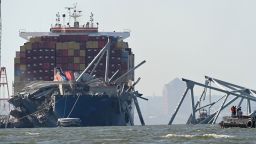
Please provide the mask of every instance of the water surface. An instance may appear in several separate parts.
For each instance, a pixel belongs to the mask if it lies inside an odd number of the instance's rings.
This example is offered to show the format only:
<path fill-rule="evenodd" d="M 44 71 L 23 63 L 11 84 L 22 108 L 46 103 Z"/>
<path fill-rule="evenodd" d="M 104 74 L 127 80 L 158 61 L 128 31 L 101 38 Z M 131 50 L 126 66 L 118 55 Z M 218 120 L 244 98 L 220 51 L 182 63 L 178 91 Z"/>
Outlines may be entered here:
<path fill-rule="evenodd" d="M 148 143 L 146 144 L 163 143 L 177 143 L 194 144 L 217 143 L 221 144 L 226 143 L 230 143 L 245 144 L 256 143 L 256 128 L 249 129 L 243 128 L 231 128 L 223 129 L 216 125 L 175 125 L 169 126 L 163 125 L 157 126 L 150 126 L 116 127 L 95 127 L 61 128 L 44 128 L 22 129 L 0 129 L 0 143 L 40 143 L 44 144 L 53 143 L 70 143 L 101 144 L 110 144 L 133 143 L 140 144 Z"/>

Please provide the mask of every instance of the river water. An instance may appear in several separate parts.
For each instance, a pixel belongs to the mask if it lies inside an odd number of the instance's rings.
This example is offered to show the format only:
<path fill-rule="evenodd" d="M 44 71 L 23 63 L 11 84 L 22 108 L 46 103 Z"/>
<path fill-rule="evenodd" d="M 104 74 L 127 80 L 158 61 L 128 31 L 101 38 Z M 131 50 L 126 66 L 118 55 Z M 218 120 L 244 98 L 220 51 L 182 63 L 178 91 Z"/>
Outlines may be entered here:
<path fill-rule="evenodd" d="M 132 143 L 141 144 L 148 143 L 146 144 L 164 143 L 174 143 L 195 144 L 216 143 L 223 144 L 230 143 L 245 144 L 256 143 L 256 128 L 231 128 L 223 129 L 216 125 L 174 125 L 170 126 L 162 125 L 156 126 L 150 126 L 116 127 L 81 127 L 65 128 L 61 127 L 57 128 L 43 128 L 21 129 L 0 129 L 0 143 L 40 143 L 45 144 L 52 143 L 56 144 L 65 143 L 104 144 L 113 144 Z"/>

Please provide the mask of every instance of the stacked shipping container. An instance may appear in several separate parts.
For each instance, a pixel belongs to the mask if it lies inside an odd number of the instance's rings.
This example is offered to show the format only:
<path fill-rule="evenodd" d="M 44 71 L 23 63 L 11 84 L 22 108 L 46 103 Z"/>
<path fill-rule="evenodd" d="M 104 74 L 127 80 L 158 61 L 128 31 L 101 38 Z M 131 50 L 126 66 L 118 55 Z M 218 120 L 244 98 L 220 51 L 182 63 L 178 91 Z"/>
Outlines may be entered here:
<path fill-rule="evenodd" d="M 16 52 L 15 63 L 15 93 L 19 90 L 27 83 L 31 81 L 36 81 L 40 80 L 47 81 L 52 81 L 54 78 L 54 72 L 53 74 L 54 67 L 61 67 L 63 71 L 82 72 L 86 67 L 106 44 L 107 42 L 107 36 L 98 36 L 90 37 L 86 35 L 61 35 L 59 36 L 47 36 L 31 38 L 29 42 L 20 47 L 20 51 Z M 131 50 L 128 46 L 127 42 L 119 41 L 115 38 L 112 37 L 110 51 L 109 76 L 113 75 L 118 69 L 119 71 L 118 76 L 126 72 L 126 71 L 134 66 L 134 56 Z M 107 59 L 103 58 L 96 69 L 93 73 L 97 77 L 104 77 L 105 73 L 105 60 Z M 131 79 L 133 80 L 133 74 L 126 78 L 126 80 Z"/>

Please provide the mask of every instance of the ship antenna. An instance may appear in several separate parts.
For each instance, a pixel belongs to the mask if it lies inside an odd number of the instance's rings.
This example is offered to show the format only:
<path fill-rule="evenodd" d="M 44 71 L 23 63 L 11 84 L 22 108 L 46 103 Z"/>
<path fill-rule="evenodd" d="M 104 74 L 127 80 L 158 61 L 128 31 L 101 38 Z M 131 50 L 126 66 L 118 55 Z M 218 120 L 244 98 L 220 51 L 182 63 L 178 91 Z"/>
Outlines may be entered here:
<path fill-rule="evenodd" d="M 74 9 L 74 7 L 66 7 L 64 8 L 68 10 L 68 17 L 69 15 L 68 20 L 68 25 L 67 23 L 68 27 L 70 25 L 71 17 L 71 9 Z"/>
<path fill-rule="evenodd" d="M 94 18 L 94 15 L 91 11 L 90 20 L 92 29 L 93 27 L 94 23 L 93 25 L 94 20 L 93 16 Z"/>
<path fill-rule="evenodd" d="M 78 4 L 74 4 L 73 11 L 73 13 L 69 16 L 72 17 L 74 20 L 74 27 L 79 27 L 79 21 L 78 23 L 77 18 L 82 16 L 81 13 L 83 11 L 77 11 L 76 6 Z"/>
<path fill-rule="evenodd" d="M 56 26 L 60 27 L 60 16 L 59 11 L 56 15 Z"/>
<path fill-rule="evenodd" d="M 76 3 L 73 8 L 74 10 L 72 15 L 70 16 L 74 18 L 74 22 L 77 22 L 77 18 L 81 16 L 80 12 L 79 14 L 78 12 L 77 14 Z"/>

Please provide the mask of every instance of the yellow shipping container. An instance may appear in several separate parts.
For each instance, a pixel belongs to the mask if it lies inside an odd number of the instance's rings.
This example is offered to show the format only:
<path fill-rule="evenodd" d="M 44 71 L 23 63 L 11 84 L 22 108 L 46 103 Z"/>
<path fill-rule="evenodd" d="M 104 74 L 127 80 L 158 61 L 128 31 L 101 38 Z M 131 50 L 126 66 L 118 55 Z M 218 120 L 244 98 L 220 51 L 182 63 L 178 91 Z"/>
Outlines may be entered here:
<path fill-rule="evenodd" d="M 26 48 L 26 50 L 31 50 L 32 48 L 32 43 L 30 42 L 28 42 L 24 44 Z"/>
<path fill-rule="evenodd" d="M 20 76 L 15 76 L 14 81 L 20 81 L 21 80 Z"/>
<path fill-rule="evenodd" d="M 117 41 L 116 47 L 119 48 L 128 48 L 128 46 L 127 42 L 119 41 L 118 43 Z"/>
<path fill-rule="evenodd" d="M 85 64 L 80 64 L 80 71 L 82 71 L 86 68 Z"/>
<path fill-rule="evenodd" d="M 14 60 L 15 64 L 20 64 L 20 58 L 15 58 Z"/>
<path fill-rule="evenodd" d="M 68 56 L 74 56 L 74 49 L 68 49 Z"/>
<path fill-rule="evenodd" d="M 98 48 L 98 41 L 87 41 L 86 44 L 86 48 Z"/>
<path fill-rule="evenodd" d="M 20 50 L 21 52 L 25 52 L 26 50 L 26 46 L 24 45 L 22 46 L 20 46 Z"/>
<path fill-rule="evenodd" d="M 56 43 L 56 49 L 79 49 L 80 48 L 80 44 L 76 42 L 65 42 L 63 43 Z"/>
<path fill-rule="evenodd" d="M 79 62 L 80 64 L 80 57 L 74 57 L 74 63 L 78 64 Z"/>
<path fill-rule="evenodd" d="M 80 44 L 76 42 L 67 42 L 67 45 L 69 49 L 79 49 L 80 48 Z"/>
<path fill-rule="evenodd" d="M 86 56 L 86 54 L 85 50 L 80 50 L 80 56 L 84 56 L 82 57 Z"/>
<path fill-rule="evenodd" d="M 63 49 L 64 47 L 64 43 L 59 42 L 57 43 L 56 44 L 56 49 Z"/>
<path fill-rule="evenodd" d="M 25 71 L 26 69 L 26 65 L 20 65 L 20 70 L 21 70 Z"/>
<path fill-rule="evenodd" d="M 30 37 L 30 42 L 32 42 L 32 43 L 41 41 L 41 37 L 32 37 L 31 39 Z"/>

